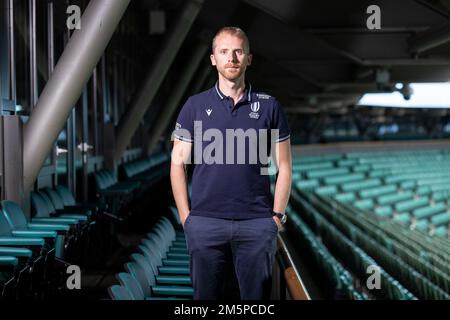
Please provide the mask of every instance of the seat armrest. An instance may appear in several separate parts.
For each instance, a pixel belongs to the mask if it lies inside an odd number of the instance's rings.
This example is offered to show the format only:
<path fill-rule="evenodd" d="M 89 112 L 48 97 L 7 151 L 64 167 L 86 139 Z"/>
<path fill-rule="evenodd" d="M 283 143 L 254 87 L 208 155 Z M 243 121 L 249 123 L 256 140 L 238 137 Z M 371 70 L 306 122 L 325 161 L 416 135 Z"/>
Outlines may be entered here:
<path fill-rule="evenodd" d="M 0 256 L 4 256 L 23 257 L 28 257 L 28 258 L 32 256 L 32 251 L 26 248 L 6 247 L 2 247 L 4 246 L 0 247 Z"/>
<path fill-rule="evenodd" d="M 44 238 L 55 238 L 58 234 L 54 231 L 49 231 L 29 230 L 13 230 L 12 233 L 13 236 L 16 237 L 35 238 L 41 237 Z"/>
<path fill-rule="evenodd" d="M 35 223 L 28 223 L 27 226 L 30 229 L 38 231 L 50 231 L 67 232 L 70 230 L 70 226 L 66 224 L 53 224 Z"/>
<path fill-rule="evenodd" d="M 32 218 L 32 223 L 39 223 L 40 221 L 45 223 L 46 224 L 52 223 L 61 224 L 78 224 L 78 220 L 76 219 L 68 218 L 48 217 L 39 217 L 35 218 Z"/>
<path fill-rule="evenodd" d="M 0 267 L 15 267 L 18 265 L 18 261 L 17 257 L 11 256 L 0 256 Z"/>
<path fill-rule="evenodd" d="M 0 237 L 0 246 L 42 246 L 45 244 L 45 240 L 42 238 L 30 238 L 10 237 Z"/>

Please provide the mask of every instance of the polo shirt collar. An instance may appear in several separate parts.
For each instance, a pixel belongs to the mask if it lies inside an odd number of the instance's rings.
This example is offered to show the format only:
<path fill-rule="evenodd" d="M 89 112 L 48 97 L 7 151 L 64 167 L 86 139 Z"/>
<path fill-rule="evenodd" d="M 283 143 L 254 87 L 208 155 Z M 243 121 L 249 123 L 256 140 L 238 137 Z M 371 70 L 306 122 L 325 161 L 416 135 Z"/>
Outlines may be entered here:
<path fill-rule="evenodd" d="M 251 101 L 252 87 L 250 83 L 248 82 L 246 82 L 246 88 L 244 92 L 244 96 L 246 96 L 247 100 L 248 101 L 250 102 Z M 221 92 L 218 85 L 218 81 L 216 81 L 214 88 L 220 100 L 222 100 L 227 96 Z"/>

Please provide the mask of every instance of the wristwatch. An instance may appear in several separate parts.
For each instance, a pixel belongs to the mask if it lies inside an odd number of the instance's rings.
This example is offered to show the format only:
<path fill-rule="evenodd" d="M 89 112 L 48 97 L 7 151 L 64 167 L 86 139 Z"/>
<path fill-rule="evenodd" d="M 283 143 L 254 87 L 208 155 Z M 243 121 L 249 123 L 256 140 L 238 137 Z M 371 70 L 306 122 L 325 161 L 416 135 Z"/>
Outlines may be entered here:
<path fill-rule="evenodd" d="M 272 215 L 277 217 L 279 218 L 282 225 L 284 225 L 286 223 L 287 219 L 287 215 L 284 213 L 279 213 L 274 211 L 273 210 Z"/>

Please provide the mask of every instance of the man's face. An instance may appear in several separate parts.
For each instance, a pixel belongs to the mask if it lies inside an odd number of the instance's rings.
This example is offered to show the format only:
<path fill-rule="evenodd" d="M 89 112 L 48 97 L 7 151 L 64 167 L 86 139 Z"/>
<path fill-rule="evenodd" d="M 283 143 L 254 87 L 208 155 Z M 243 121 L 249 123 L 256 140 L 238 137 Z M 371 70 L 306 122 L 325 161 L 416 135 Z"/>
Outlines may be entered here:
<path fill-rule="evenodd" d="M 227 80 L 234 81 L 240 78 L 245 72 L 247 66 L 251 64 L 252 55 L 245 51 L 244 40 L 228 33 L 224 32 L 217 36 L 214 51 L 210 56 L 212 65 L 217 67 L 218 72 Z"/>

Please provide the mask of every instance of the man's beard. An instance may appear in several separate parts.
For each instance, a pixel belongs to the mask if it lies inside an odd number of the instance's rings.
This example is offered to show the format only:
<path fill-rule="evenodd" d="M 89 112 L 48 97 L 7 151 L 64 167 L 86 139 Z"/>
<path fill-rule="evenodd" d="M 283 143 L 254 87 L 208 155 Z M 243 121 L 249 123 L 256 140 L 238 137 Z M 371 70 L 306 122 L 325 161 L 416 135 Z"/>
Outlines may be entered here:
<path fill-rule="evenodd" d="M 245 71 L 246 70 L 241 67 L 242 68 L 239 68 L 237 72 L 229 72 L 228 70 L 232 69 L 224 68 L 223 70 L 219 71 L 222 76 L 228 80 L 232 81 L 238 79 L 244 74 Z"/>

